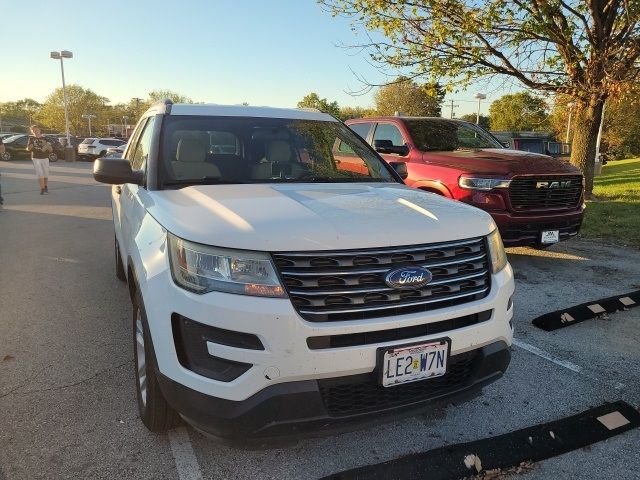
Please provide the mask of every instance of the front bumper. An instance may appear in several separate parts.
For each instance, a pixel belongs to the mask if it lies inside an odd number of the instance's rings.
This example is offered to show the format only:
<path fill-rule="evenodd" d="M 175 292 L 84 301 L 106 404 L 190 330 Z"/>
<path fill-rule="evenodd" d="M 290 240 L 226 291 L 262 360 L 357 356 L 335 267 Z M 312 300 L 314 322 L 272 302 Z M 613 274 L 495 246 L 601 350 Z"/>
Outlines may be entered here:
<path fill-rule="evenodd" d="M 505 246 L 511 247 L 518 246 L 536 246 L 541 244 L 541 231 L 552 230 L 559 230 L 560 241 L 566 240 L 575 236 L 579 233 L 583 220 L 585 207 L 583 205 L 577 209 L 559 213 L 541 213 L 535 214 L 513 213 L 506 211 L 493 211 L 489 212 L 498 226 Z"/>
<path fill-rule="evenodd" d="M 243 401 L 276 384 L 369 374 L 377 367 L 377 348 L 438 339 L 446 335 L 451 341 L 451 355 L 457 355 L 497 341 L 510 345 L 513 333 L 510 322 L 514 314 L 510 300 L 514 292 L 513 271 L 509 265 L 491 277 L 491 291 L 484 299 L 430 311 L 389 317 L 331 322 L 308 322 L 301 318 L 288 298 L 283 299 L 252 297 L 216 292 L 200 295 L 188 292 L 175 285 L 166 266 L 166 255 L 158 254 L 148 264 L 147 281 L 139 283 L 156 355 L 159 372 L 170 379 L 202 394 L 233 401 Z M 256 336 L 265 348 L 256 350 L 231 346 L 225 342 L 207 341 L 205 349 L 211 356 L 229 361 L 250 364 L 250 368 L 239 376 L 228 381 L 215 380 L 185 367 L 180 360 L 171 320 L 175 313 L 201 324 Z M 380 332 L 439 323 L 482 312 L 487 313 L 487 318 L 480 322 L 436 333 L 424 333 L 398 340 L 385 340 L 381 342 L 315 349 L 309 346 L 309 338 Z"/>
<path fill-rule="evenodd" d="M 225 400 L 200 393 L 162 375 L 158 376 L 162 392 L 167 400 L 190 424 L 207 433 L 230 440 L 239 440 L 247 437 L 260 438 L 308 434 L 319 435 L 338 429 L 343 430 L 358 425 L 393 418 L 414 414 L 422 410 L 440 405 L 446 400 L 461 399 L 473 396 L 484 386 L 500 378 L 506 370 L 510 361 L 510 352 L 506 342 L 499 341 L 471 351 L 450 357 L 449 370 L 446 376 L 387 388 L 379 386 L 374 373 L 342 377 L 326 380 L 306 380 L 272 385 L 242 401 Z"/>

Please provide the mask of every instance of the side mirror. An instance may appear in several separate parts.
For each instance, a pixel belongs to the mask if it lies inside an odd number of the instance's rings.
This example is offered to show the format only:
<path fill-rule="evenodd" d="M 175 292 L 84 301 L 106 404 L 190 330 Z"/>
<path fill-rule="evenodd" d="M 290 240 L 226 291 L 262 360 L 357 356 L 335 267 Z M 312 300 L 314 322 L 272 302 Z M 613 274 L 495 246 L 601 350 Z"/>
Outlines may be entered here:
<path fill-rule="evenodd" d="M 408 171 L 407 164 L 404 162 L 389 162 L 390 165 L 403 180 L 407 178 L 408 176 Z"/>
<path fill-rule="evenodd" d="M 374 140 L 374 148 L 377 152 L 385 154 L 397 154 L 402 156 L 406 156 L 409 152 L 409 148 L 405 145 L 399 146 L 394 146 L 391 140 L 382 140 Z"/>
<path fill-rule="evenodd" d="M 126 159 L 114 158 L 99 158 L 94 161 L 93 172 L 94 179 L 99 182 L 109 184 L 124 184 L 128 183 L 140 185 L 143 180 L 143 176 L 142 172 L 132 170 L 130 162 Z"/>
<path fill-rule="evenodd" d="M 509 141 L 504 141 L 500 143 L 506 148 L 509 148 L 510 150 L 511 146 L 511 145 Z"/>

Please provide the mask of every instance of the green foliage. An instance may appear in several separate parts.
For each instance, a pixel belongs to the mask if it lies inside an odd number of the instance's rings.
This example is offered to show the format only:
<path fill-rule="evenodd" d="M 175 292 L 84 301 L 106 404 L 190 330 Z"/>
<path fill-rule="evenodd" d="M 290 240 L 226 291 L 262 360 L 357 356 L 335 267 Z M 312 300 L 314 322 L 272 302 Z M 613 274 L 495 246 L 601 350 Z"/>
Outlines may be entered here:
<path fill-rule="evenodd" d="M 548 131 L 550 128 L 547 111 L 547 107 L 546 103 L 543 99 L 528 92 L 517 92 L 519 93 L 505 95 L 491 103 L 489 111 L 490 113 L 490 128 L 494 131 Z"/>
<path fill-rule="evenodd" d="M 108 114 L 108 99 L 78 85 L 66 85 L 67 94 L 70 130 L 73 135 L 78 135 L 84 131 L 86 124 L 86 120 L 82 118 L 82 114 L 95 114 L 99 119 Z M 65 128 L 64 105 L 62 88 L 56 88 L 53 93 L 49 95 L 39 110 L 34 116 L 34 120 L 42 125 L 46 129 L 56 132 L 64 132 Z"/>
<path fill-rule="evenodd" d="M 154 90 L 149 92 L 147 102 L 148 105 L 152 105 L 165 99 L 170 99 L 174 103 L 194 103 L 192 99 L 177 92 L 170 90 Z"/>
<path fill-rule="evenodd" d="M 325 98 L 320 98 L 318 94 L 314 92 L 311 92 L 298 102 L 297 107 L 300 108 L 314 108 L 338 118 L 340 117 L 340 107 L 336 101 L 331 102 Z"/>
<path fill-rule="evenodd" d="M 480 126 L 486 129 L 490 129 L 490 117 L 485 115 L 480 114 Z M 463 120 L 473 123 L 476 123 L 477 119 L 477 115 L 472 113 L 468 113 L 461 116 L 460 119 Z"/>
<path fill-rule="evenodd" d="M 30 119 L 41 107 L 40 103 L 30 98 L 26 98 L 13 102 L 8 102 L 0 103 L 0 116 L 5 124 L 20 125 L 28 126 Z M 15 126 L 11 130 L 18 131 Z"/>
<path fill-rule="evenodd" d="M 394 115 L 396 111 L 409 116 L 441 116 L 441 105 L 445 92 L 439 85 L 433 83 L 426 85 L 419 85 L 413 81 L 402 77 L 400 77 L 393 83 L 382 87 L 376 92 L 375 97 L 376 110 L 378 115 Z"/>
<path fill-rule="evenodd" d="M 376 115 L 376 111 L 371 108 L 362 107 L 356 106 L 358 107 L 340 107 L 340 112 L 338 118 L 343 121 L 350 119 L 356 118 L 369 117 Z"/>
<path fill-rule="evenodd" d="M 602 174 L 594 179 L 594 193 L 597 200 L 587 202 L 587 206 L 584 223 L 581 232 L 582 236 L 603 238 L 607 240 L 640 247 L 640 193 L 640 159 L 614 161 L 604 166 Z"/>

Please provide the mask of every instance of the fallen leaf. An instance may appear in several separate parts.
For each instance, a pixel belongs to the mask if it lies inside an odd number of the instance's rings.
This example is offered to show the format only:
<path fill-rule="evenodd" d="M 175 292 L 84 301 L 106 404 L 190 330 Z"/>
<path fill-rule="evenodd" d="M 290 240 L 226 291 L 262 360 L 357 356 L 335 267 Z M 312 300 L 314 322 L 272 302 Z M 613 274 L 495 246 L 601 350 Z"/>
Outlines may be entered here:
<path fill-rule="evenodd" d="M 4 362 L 13 360 L 16 358 L 13 356 L 8 354 L 4 356 L 2 361 Z"/>
<path fill-rule="evenodd" d="M 480 459 L 479 456 L 476 455 L 474 464 L 476 471 L 477 472 L 479 473 L 482 469 L 482 464 Z"/>
<path fill-rule="evenodd" d="M 555 438 L 555 435 L 553 431 L 548 432 L 550 433 L 551 438 L 555 440 L 556 436 Z"/>
<path fill-rule="evenodd" d="M 475 464 L 475 456 L 474 454 L 470 454 L 464 457 L 464 463 L 467 469 L 471 469 Z"/>

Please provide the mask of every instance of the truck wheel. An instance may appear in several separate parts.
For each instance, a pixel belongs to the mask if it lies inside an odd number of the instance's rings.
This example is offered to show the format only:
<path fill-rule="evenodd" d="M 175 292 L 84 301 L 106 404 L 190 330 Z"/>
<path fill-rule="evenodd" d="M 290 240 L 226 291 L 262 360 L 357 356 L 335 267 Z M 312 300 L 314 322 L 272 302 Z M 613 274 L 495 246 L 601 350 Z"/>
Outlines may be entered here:
<path fill-rule="evenodd" d="M 118 242 L 114 234 L 114 239 L 115 261 L 115 266 L 116 276 L 119 280 L 123 281 L 127 280 L 126 274 L 124 268 Z"/>
<path fill-rule="evenodd" d="M 133 331 L 134 359 L 136 386 L 136 393 L 139 412 L 142 422 L 150 431 L 159 433 L 164 432 L 181 424 L 179 414 L 169 406 L 160 389 L 156 376 L 155 357 L 150 338 L 146 316 L 139 292 L 135 292 L 133 307 Z"/>

